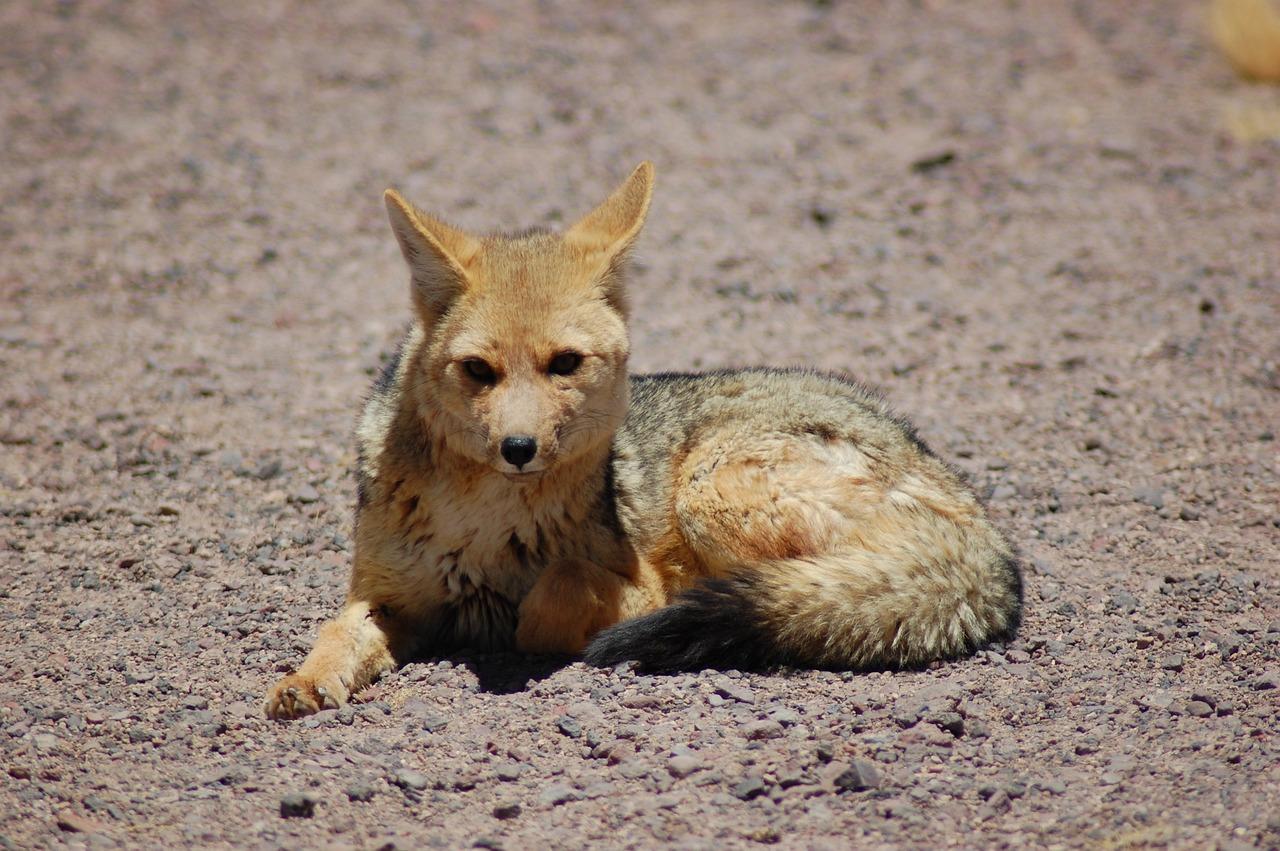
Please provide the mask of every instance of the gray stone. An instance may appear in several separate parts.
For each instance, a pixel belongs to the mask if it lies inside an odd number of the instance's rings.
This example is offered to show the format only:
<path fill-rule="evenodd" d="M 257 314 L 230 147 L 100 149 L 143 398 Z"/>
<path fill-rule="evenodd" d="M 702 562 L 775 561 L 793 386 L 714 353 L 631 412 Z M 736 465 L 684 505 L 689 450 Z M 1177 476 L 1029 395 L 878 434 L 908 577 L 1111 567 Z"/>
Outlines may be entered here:
<path fill-rule="evenodd" d="M 516 818 L 522 813 L 522 807 L 518 802 L 512 801 L 504 801 L 495 805 L 492 811 L 492 815 L 499 820 L 508 820 Z"/>
<path fill-rule="evenodd" d="M 291 501 L 302 504 L 311 504 L 320 501 L 320 495 L 314 486 L 308 483 L 303 483 L 292 491 L 289 497 Z"/>
<path fill-rule="evenodd" d="M 971 718 L 965 721 L 965 733 L 968 738 L 973 739 L 986 738 L 990 736 L 990 730 L 989 726 L 984 720 Z"/>
<path fill-rule="evenodd" d="M 703 768 L 703 764 L 697 757 L 686 755 L 679 755 L 671 758 L 667 763 L 667 769 L 668 773 L 677 778 L 683 778 Z"/>
<path fill-rule="evenodd" d="M 428 777 L 420 772 L 405 768 L 401 768 L 396 770 L 392 776 L 392 782 L 397 786 L 408 791 L 420 791 L 426 788 L 430 782 Z"/>
<path fill-rule="evenodd" d="M 314 816 L 316 804 L 318 800 L 311 792 L 289 793 L 280 799 L 280 814 L 282 818 L 310 818 Z"/>
<path fill-rule="evenodd" d="M 1187 705 L 1187 714 L 1196 717 L 1206 717 L 1212 715 L 1214 710 L 1209 704 L 1199 700 L 1192 700 Z"/>
<path fill-rule="evenodd" d="M 896 702 L 891 712 L 891 716 L 898 725 L 905 728 L 913 726 L 918 722 L 925 707 L 922 703 L 912 698 L 903 698 Z"/>
<path fill-rule="evenodd" d="M 1211 707 L 1217 707 L 1217 701 L 1214 696 L 1205 691 L 1193 691 L 1190 696 L 1191 701 L 1198 701 L 1206 704 Z"/>
<path fill-rule="evenodd" d="M 736 701 L 753 706 L 756 701 L 755 693 L 747 687 L 739 685 L 724 677 L 715 680 L 716 693 L 727 699 Z"/>
<path fill-rule="evenodd" d="M 762 778 L 754 773 L 746 776 L 733 786 L 730 792 L 734 797 L 744 801 L 751 800 L 764 794 L 766 790 L 766 786 Z"/>
<path fill-rule="evenodd" d="M 843 772 L 836 777 L 834 782 L 837 789 L 841 792 L 858 792 L 878 788 L 882 782 L 879 773 L 873 764 L 864 760 L 854 760 Z"/>
<path fill-rule="evenodd" d="M 495 770 L 495 775 L 497 779 L 503 782 L 512 782 L 518 780 L 525 771 L 526 767 L 518 763 L 505 763 L 497 766 Z"/>
<path fill-rule="evenodd" d="M 1074 753 L 1081 756 L 1090 755 L 1096 753 L 1099 747 L 1099 743 L 1097 739 L 1089 737 L 1076 744 L 1074 748 Z"/>
<path fill-rule="evenodd" d="M 376 795 L 376 788 L 371 782 L 365 781 L 357 781 L 348 785 L 344 791 L 350 801 L 355 802 L 368 802 Z"/>
<path fill-rule="evenodd" d="M 1164 507 L 1166 500 L 1166 492 L 1161 488 L 1154 486 L 1134 488 L 1133 495 L 1134 501 L 1147 505 L 1155 509 L 1159 509 Z"/>
<path fill-rule="evenodd" d="M 36 734 L 32 737 L 33 744 L 38 751 L 49 751 L 57 748 L 60 744 L 60 740 L 56 735 L 44 733 Z"/>
<path fill-rule="evenodd" d="M 952 711 L 948 711 L 932 715 L 928 720 L 933 724 L 945 731 L 958 738 L 965 734 L 965 722 L 963 717 L 959 713 Z"/>
<path fill-rule="evenodd" d="M 1135 596 L 1126 591 L 1120 590 L 1112 594 L 1107 605 L 1107 610 L 1111 612 L 1117 612 L 1127 614 L 1135 612 L 1139 606 L 1139 601 Z"/>
<path fill-rule="evenodd" d="M 1063 780 L 1056 778 L 1040 781 L 1034 784 L 1034 788 L 1036 788 L 1054 795 L 1061 795 L 1066 793 L 1067 789 L 1067 785 Z"/>
<path fill-rule="evenodd" d="M 1258 691 L 1275 689 L 1280 688 L 1280 671 L 1266 671 L 1251 682 L 1251 687 Z"/>
<path fill-rule="evenodd" d="M 277 459 L 273 459 L 265 462 L 258 467 L 254 473 L 255 477 L 261 480 L 269 480 L 274 478 L 282 472 L 283 468 L 281 461 Z"/>
<path fill-rule="evenodd" d="M 552 784 L 544 789 L 539 795 L 539 802 L 545 806 L 558 806 L 568 802 L 579 800 L 581 796 L 579 791 L 565 784 Z"/>
<path fill-rule="evenodd" d="M 744 736 L 749 740 L 755 741 L 775 739 L 783 736 L 784 732 L 781 724 L 773 720 L 760 720 L 747 723 L 741 729 Z"/>
<path fill-rule="evenodd" d="M 789 707 L 780 707 L 769 712 L 769 716 L 772 720 L 776 721 L 785 727 L 789 727 L 794 726 L 799 723 L 801 719 L 800 715 Z"/>
<path fill-rule="evenodd" d="M 991 497 L 993 501 L 998 502 L 1009 500 L 1014 498 L 1019 494 L 1015 486 L 1008 484 L 1001 484 L 992 491 Z"/>

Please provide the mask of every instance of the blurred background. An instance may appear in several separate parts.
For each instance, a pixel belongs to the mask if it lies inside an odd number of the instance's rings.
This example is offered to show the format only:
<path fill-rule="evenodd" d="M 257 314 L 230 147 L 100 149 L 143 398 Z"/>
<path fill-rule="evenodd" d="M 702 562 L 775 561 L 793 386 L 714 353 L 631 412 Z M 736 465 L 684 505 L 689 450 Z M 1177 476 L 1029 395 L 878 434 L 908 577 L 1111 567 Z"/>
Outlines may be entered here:
<path fill-rule="evenodd" d="M 1277 90 L 1243 81 L 1211 43 L 1209 5 L 1199 2 L 784 2 L 534 3 L 131 3 L 65 1 L 0 7 L 3 142 L 0 152 L 3 318 L 21 374 L 25 341 L 81 379 L 40 389 L 91 408 L 114 405 L 123 392 L 172 393 L 173 377 L 196 386 L 197 399 L 271 397 L 224 414 L 328 413 L 346 424 L 353 397 L 352 368 L 374 370 L 407 321 L 404 276 L 379 199 L 393 185 L 424 207 L 474 230 L 562 224 L 587 209 L 642 158 L 658 164 L 658 189 L 634 281 L 637 368 L 701 368 L 743 362 L 810 363 L 908 387 L 937 381 L 919 368 L 1010 370 L 1013 384 L 1037 378 L 1037 365 L 1083 360 L 1103 342 L 1151 352 L 1205 319 L 1196 305 L 1219 302 L 1226 277 L 1261 299 L 1247 284 L 1273 273 Z M 1220 0 L 1216 27 L 1220 40 L 1244 39 L 1244 68 L 1266 75 L 1267 0 Z M 1024 401 L 981 392 L 968 402 L 1018 408 Z M 209 441 L 223 423 L 193 424 Z"/>

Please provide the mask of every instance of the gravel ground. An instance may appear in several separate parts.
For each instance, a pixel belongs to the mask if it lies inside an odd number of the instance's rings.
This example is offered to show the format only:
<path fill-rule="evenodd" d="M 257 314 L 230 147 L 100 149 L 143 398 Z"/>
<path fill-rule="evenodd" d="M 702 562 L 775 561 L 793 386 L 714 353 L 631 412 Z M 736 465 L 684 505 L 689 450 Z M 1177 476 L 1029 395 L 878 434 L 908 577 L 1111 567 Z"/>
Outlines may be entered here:
<path fill-rule="evenodd" d="M 1280 847 L 1280 283 L 1280 144 L 1231 136 L 1231 111 L 1277 104 L 1280 93 L 1241 84 L 1203 37 L 1202 7 L 1191 1 L 824 3 L 789 0 L 568 4 L 27 2 L 0 4 L 0 627 L 0 846 L 411 847 L 1011 847 Z M 1027 558 L 1027 616 L 1019 639 L 965 661 L 915 673 L 643 676 L 558 660 L 479 655 L 410 665 L 363 694 L 359 703 L 294 724 L 267 723 L 259 705 L 267 685 L 298 662 L 345 590 L 354 496 L 351 430 L 361 394 L 407 320 L 406 276 L 379 201 L 388 184 L 473 229 L 562 223 L 588 208 L 642 158 L 657 162 L 658 188 L 634 281 L 634 365 L 643 371 L 761 363 L 846 369 L 874 384 L 973 480 Z"/>

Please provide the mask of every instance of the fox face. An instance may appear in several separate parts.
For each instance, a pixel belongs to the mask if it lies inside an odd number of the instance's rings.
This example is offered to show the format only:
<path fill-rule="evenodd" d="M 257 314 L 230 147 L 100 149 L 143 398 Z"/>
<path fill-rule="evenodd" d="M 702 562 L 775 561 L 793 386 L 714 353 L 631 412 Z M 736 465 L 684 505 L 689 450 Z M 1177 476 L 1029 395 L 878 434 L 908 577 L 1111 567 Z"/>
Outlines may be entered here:
<path fill-rule="evenodd" d="M 407 381 L 421 415 L 450 450 L 520 482 L 536 480 L 543 472 L 587 454 L 609 441 L 624 417 L 628 401 L 626 363 L 629 351 L 622 272 L 626 254 L 643 224 L 652 189 L 652 166 L 645 162 L 611 197 L 563 234 L 544 232 L 474 237 L 413 207 L 392 190 L 386 196 L 392 226 L 411 271 L 411 294 L 427 342 Z"/>
<path fill-rule="evenodd" d="M 555 235 L 539 235 L 517 240 L 497 240 L 483 248 L 470 269 L 472 282 L 435 326 L 421 364 L 433 399 L 423 399 L 420 407 L 439 412 L 449 448 L 515 479 L 533 478 L 559 462 L 571 460 L 610 439 L 626 413 L 628 339 L 622 316 L 595 280 L 597 271 L 581 261 Z"/>

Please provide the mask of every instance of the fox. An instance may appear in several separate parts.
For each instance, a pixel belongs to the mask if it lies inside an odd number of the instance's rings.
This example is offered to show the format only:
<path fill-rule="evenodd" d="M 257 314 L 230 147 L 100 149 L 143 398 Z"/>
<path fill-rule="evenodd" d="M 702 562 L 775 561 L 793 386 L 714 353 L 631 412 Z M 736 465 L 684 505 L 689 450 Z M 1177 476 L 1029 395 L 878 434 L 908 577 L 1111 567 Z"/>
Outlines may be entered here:
<path fill-rule="evenodd" d="M 627 263 L 649 211 L 656 170 L 645 161 L 600 205 L 562 232 L 543 229 L 475 236 L 415 207 L 392 188 L 384 194 L 391 227 L 409 269 L 412 322 L 396 353 L 374 385 L 359 419 L 354 555 L 345 607 L 323 627 L 301 666 L 269 689 L 264 710 L 271 719 L 292 719 L 345 704 L 354 694 L 404 662 L 471 649 L 582 656 L 587 664 L 605 668 L 629 661 L 647 672 L 813 668 L 857 671 L 911 669 L 962 656 L 1017 633 L 1022 611 L 1022 577 L 1015 553 L 971 488 L 875 393 L 846 376 L 805 369 L 747 369 L 629 375 Z"/>

